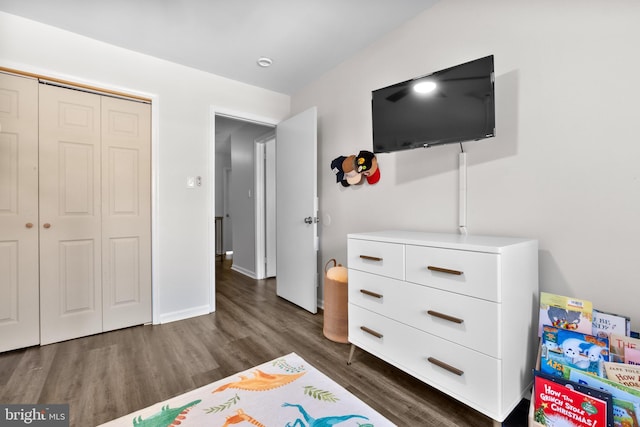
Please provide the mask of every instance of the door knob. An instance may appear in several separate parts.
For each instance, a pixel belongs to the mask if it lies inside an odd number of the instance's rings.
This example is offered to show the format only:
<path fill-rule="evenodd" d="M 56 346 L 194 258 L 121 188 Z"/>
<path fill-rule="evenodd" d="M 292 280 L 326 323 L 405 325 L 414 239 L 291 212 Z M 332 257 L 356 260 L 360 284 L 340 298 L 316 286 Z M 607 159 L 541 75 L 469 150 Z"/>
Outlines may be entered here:
<path fill-rule="evenodd" d="M 33 227 L 33 224 L 31 223 L 26 223 L 25 227 L 26 225 L 26 229 L 27 228 L 29 229 Z"/>
<path fill-rule="evenodd" d="M 308 224 L 312 224 L 313 222 L 313 221 L 312 217 L 306 217 L 304 220 L 305 223 Z"/>
<path fill-rule="evenodd" d="M 51 225 L 50 223 L 45 223 L 44 225 L 43 223 L 43 228 L 48 229 L 52 226 Z"/>

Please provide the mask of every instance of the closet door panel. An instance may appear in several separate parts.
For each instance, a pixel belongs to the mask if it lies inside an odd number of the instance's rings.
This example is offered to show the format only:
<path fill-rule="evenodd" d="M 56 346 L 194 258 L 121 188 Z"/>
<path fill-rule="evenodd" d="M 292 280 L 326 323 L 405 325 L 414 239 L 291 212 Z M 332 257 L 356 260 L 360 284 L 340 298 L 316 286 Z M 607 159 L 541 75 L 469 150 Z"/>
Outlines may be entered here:
<path fill-rule="evenodd" d="M 113 98 L 102 97 L 102 182 L 103 278 L 103 307 L 105 331 L 151 322 L 151 268 L 150 175 L 151 107 L 147 104 Z"/>
<path fill-rule="evenodd" d="M 100 173 L 101 167 L 100 96 L 51 86 L 40 85 L 40 247 L 41 345 L 102 332 L 101 275 L 101 204 Z"/>
<path fill-rule="evenodd" d="M 39 340 L 38 234 L 38 106 L 38 85 L 37 80 L 0 73 L 0 352 L 38 344 Z"/>

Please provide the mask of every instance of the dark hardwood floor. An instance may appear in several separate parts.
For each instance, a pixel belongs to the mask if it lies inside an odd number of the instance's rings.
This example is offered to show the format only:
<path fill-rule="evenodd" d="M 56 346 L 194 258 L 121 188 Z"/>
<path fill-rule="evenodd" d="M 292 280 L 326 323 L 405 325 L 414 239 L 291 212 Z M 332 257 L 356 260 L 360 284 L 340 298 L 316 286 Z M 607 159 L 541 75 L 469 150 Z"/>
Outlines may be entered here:
<path fill-rule="evenodd" d="M 483 427 L 493 425 L 490 419 L 361 350 L 356 350 L 352 365 L 346 365 L 350 345 L 328 341 L 322 334 L 323 317 L 321 313 L 313 315 L 276 296 L 274 279 L 255 281 L 231 270 L 229 260 L 217 263 L 216 313 L 157 326 L 139 326 L 40 347 L 33 347 L 0 354 L 0 402 L 5 404 L 18 403 L 35 404 L 70 403 L 71 426 L 94 426 L 289 353 L 294 352 L 399 426 Z M 527 426 L 526 401 L 523 402 L 503 425 L 511 427 Z"/>

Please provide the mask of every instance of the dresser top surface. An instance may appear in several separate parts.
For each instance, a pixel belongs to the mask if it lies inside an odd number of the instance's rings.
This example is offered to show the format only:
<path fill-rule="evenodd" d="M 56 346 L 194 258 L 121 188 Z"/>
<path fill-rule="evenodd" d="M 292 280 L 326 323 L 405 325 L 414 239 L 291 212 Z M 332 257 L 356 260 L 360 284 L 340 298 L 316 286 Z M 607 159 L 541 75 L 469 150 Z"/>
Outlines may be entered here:
<path fill-rule="evenodd" d="M 537 245 L 537 241 L 532 239 L 512 237 L 486 236 L 469 234 L 465 235 L 450 233 L 435 233 L 415 231 L 397 230 L 380 231 L 359 233 L 351 233 L 346 236 L 350 239 L 366 240 L 392 243 L 422 245 L 427 246 L 435 246 L 445 248 L 481 251 L 495 253 L 501 253 L 503 249 L 511 246 L 533 244 Z"/>

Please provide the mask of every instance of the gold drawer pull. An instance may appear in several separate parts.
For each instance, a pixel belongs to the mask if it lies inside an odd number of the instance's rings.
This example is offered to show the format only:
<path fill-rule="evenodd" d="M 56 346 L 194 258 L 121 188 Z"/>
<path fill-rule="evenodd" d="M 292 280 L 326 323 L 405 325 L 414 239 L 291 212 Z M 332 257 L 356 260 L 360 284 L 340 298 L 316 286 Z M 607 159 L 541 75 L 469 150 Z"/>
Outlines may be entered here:
<path fill-rule="evenodd" d="M 431 363 L 440 367 L 456 375 L 461 376 L 465 373 L 463 371 L 436 359 L 430 356 L 427 360 Z"/>
<path fill-rule="evenodd" d="M 432 316 L 437 317 L 441 319 L 456 323 L 461 324 L 465 321 L 464 320 L 459 318 L 448 315 L 431 310 L 428 310 L 427 313 Z"/>
<path fill-rule="evenodd" d="M 443 268 L 441 267 L 431 266 L 427 266 L 428 270 L 454 275 L 461 275 L 464 273 L 461 271 Z"/>
<path fill-rule="evenodd" d="M 366 260 L 374 261 L 378 261 L 378 262 L 383 260 L 383 258 L 370 256 L 366 255 L 360 255 L 360 258 Z"/>
<path fill-rule="evenodd" d="M 379 299 L 384 297 L 383 296 L 383 295 L 364 289 L 360 289 L 360 292 L 366 295 L 368 295 Z"/>
<path fill-rule="evenodd" d="M 383 335 L 371 329 L 364 326 L 361 326 L 360 328 L 361 330 L 370 334 L 380 339 L 383 338 Z"/>

